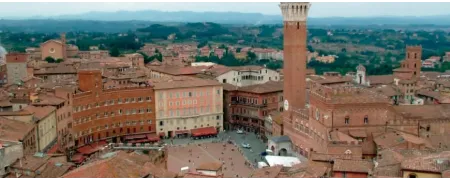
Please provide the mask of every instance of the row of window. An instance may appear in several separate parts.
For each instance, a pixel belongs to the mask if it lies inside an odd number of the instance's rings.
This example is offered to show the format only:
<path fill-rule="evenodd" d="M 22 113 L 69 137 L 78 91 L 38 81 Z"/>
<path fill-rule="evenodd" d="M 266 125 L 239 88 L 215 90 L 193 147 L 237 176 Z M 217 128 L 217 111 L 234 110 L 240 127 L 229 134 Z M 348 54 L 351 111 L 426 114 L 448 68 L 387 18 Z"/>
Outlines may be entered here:
<path fill-rule="evenodd" d="M 133 128 L 125 128 L 127 129 L 122 128 L 115 130 L 117 129 L 113 129 L 111 132 L 111 135 L 109 131 L 105 132 L 105 136 L 102 136 L 103 133 L 98 132 L 97 139 L 97 140 L 106 137 L 110 137 L 110 135 L 114 136 L 118 133 L 119 134 L 124 134 L 126 129 L 126 134 L 135 133 L 137 133 L 137 129 L 135 127 Z M 75 134 L 75 138 L 76 138 L 80 137 L 80 141 L 85 143 L 86 144 L 93 140 L 93 136 L 82 137 L 82 136 L 90 134 L 85 132 L 81 132 L 77 134 Z M 143 126 L 141 126 L 139 131 L 142 132 L 144 132 L 145 131 L 145 127 Z M 152 127 L 150 126 L 149 125 L 147 131 L 152 131 Z"/>
<path fill-rule="evenodd" d="M 320 113 L 318 107 L 316 110 L 316 115 L 315 113 L 316 120 L 320 120 Z M 344 119 L 344 124 L 350 124 L 350 117 L 348 116 L 347 115 Z M 367 115 L 365 116 L 364 117 L 363 122 L 364 124 L 368 124 L 368 120 L 369 120 Z"/>
<path fill-rule="evenodd" d="M 78 132 L 78 135 L 81 136 L 104 130 L 108 130 L 110 128 L 119 128 L 123 129 L 120 127 L 128 126 L 145 125 L 145 121 L 143 120 L 136 121 L 138 120 L 134 121 L 126 121 L 125 123 L 119 122 L 110 124 L 106 124 L 101 126 L 97 126 L 96 128 L 91 128 L 88 130 L 86 130 Z M 152 124 L 152 120 L 147 120 L 146 123 L 151 125 Z"/>
<path fill-rule="evenodd" d="M 76 112 L 80 112 L 86 110 L 88 110 L 92 108 L 96 108 L 101 106 L 105 106 L 114 105 L 117 101 L 117 104 L 120 104 L 125 103 L 125 104 L 129 103 L 144 102 L 144 100 L 147 102 L 151 102 L 151 97 L 139 97 L 135 98 L 123 98 L 113 99 L 98 103 L 96 101 L 96 103 L 80 106 L 78 106 L 74 107 L 73 111 Z"/>
<path fill-rule="evenodd" d="M 211 113 L 213 112 L 211 108 L 213 107 L 209 106 L 207 107 L 189 108 L 185 108 L 181 109 L 171 110 L 167 111 L 167 116 L 163 110 L 159 111 L 159 115 L 162 117 L 172 117 L 187 116 L 200 115 L 204 113 Z M 221 112 L 221 105 L 217 105 L 214 112 Z"/>
<path fill-rule="evenodd" d="M 346 124 L 350 124 L 350 117 L 346 116 L 344 122 Z M 363 120 L 364 124 L 368 124 L 368 116 L 365 116 Z"/>
<path fill-rule="evenodd" d="M 74 119 L 74 125 L 80 124 L 91 121 L 91 119 L 98 119 L 103 118 L 114 117 L 115 116 L 115 112 L 113 111 L 111 112 L 103 112 L 103 114 L 99 113 L 97 113 L 91 117 L 91 116 Z M 124 111 L 121 109 L 120 108 L 117 112 L 118 116 L 123 115 L 141 114 L 148 113 L 152 113 L 152 109 L 151 108 L 147 108 L 147 109 L 142 108 L 140 109 L 128 109 Z"/>
<path fill-rule="evenodd" d="M 193 100 L 183 100 L 180 104 L 180 101 L 173 102 L 169 102 L 169 106 L 173 106 L 177 105 L 175 106 L 180 106 L 181 104 L 184 105 L 193 105 L 191 104 L 195 105 L 197 104 L 197 100 L 195 99 Z"/>
<path fill-rule="evenodd" d="M 201 123 L 205 122 L 203 121 L 214 120 L 221 120 L 221 116 L 217 115 L 219 116 L 214 116 L 202 117 L 194 119 L 194 124 Z M 159 121 L 159 126 L 164 126 L 165 122 L 167 122 L 171 125 L 173 125 L 175 121 L 176 125 L 182 124 L 186 125 L 187 121 L 186 119 L 181 119 L 183 120 L 175 120 L 163 121 Z"/>
<path fill-rule="evenodd" d="M 207 92 L 203 93 L 203 91 L 198 91 L 196 92 L 172 92 L 168 93 L 169 98 L 181 98 L 186 97 L 184 98 L 192 97 L 196 97 L 209 96 L 210 94 L 210 92 Z M 159 94 L 159 98 L 162 99 L 163 99 L 163 92 L 160 92 Z M 220 90 L 216 90 L 216 94 L 219 95 L 221 94 L 221 92 Z"/>

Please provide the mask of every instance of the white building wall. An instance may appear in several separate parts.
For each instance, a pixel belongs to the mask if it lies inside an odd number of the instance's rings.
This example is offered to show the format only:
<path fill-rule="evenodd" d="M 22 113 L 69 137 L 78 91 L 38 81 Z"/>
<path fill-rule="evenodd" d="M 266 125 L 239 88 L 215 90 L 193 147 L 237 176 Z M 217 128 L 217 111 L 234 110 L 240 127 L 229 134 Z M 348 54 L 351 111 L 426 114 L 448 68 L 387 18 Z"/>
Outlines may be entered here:
<path fill-rule="evenodd" d="M 240 72 L 232 70 L 217 77 L 216 80 L 217 80 L 222 83 L 227 83 L 231 84 L 235 86 L 241 87 L 259 84 L 263 84 L 269 81 L 279 81 L 280 79 L 280 74 L 276 71 L 270 69 L 264 68 L 263 69 L 256 71 L 240 71 Z M 261 80 L 244 79 L 243 77 L 248 75 L 257 76 L 263 77 L 262 78 Z"/>

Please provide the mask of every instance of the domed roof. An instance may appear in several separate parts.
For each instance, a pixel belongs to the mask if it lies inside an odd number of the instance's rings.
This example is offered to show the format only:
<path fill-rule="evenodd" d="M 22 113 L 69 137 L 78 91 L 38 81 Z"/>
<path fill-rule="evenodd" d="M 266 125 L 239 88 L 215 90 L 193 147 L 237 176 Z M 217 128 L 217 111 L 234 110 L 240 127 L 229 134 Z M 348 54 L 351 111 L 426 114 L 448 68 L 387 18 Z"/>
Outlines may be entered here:
<path fill-rule="evenodd" d="M 356 71 L 366 71 L 366 68 L 361 64 L 359 64 L 356 69 L 358 70 Z"/>

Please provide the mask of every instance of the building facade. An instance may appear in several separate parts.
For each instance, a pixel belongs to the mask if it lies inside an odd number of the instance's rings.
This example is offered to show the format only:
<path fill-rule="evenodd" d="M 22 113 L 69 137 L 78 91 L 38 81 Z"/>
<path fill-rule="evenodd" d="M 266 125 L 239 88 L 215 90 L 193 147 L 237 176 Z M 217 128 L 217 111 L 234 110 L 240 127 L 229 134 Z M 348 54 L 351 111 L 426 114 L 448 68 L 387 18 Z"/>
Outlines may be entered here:
<path fill-rule="evenodd" d="M 27 54 L 21 53 L 10 53 L 6 55 L 6 65 L 7 83 L 11 83 L 10 84 L 19 82 L 21 80 L 29 76 L 28 74 L 29 74 L 27 66 Z"/>
<path fill-rule="evenodd" d="M 57 138 L 57 130 L 56 125 L 57 127 L 56 112 L 56 108 L 49 106 L 39 107 L 30 105 L 23 109 L 33 114 L 33 120 L 36 126 L 36 140 L 37 146 L 36 150 L 39 152 L 44 152 L 50 148 L 56 142 Z"/>
<path fill-rule="evenodd" d="M 246 86 L 266 83 L 270 81 L 280 81 L 280 74 L 276 71 L 264 67 L 258 66 L 241 66 L 239 67 L 233 67 L 228 71 L 224 72 L 216 77 L 217 80 L 222 83 L 226 83 L 231 84 L 235 86 L 241 87 Z"/>
<path fill-rule="evenodd" d="M 192 130 L 209 127 L 214 127 L 218 131 L 223 131 L 223 92 L 221 84 L 213 80 L 200 79 L 191 77 L 175 77 L 168 79 L 159 79 L 152 82 L 154 85 L 155 91 L 155 95 L 157 99 L 156 108 L 157 132 L 162 137 L 168 137 L 185 136 L 190 134 Z"/>
<path fill-rule="evenodd" d="M 75 145 L 77 147 L 104 140 L 115 142 L 123 142 L 127 139 L 132 139 L 132 135 L 155 135 L 156 130 L 155 117 L 154 91 L 152 87 L 148 85 L 142 85 L 138 87 L 131 87 L 112 89 L 103 89 L 101 70 L 83 70 L 78 73 L 79 85 L 79 89 L 83 92 L 73 95 L 73 123 L 72 127 L 74 136 Z"/>
<path fill-rule="evenodd" d="M 276 81 L 271 81 L 264 84 L 243 87 L 239 88 L 235 87 L 236 88 L 231 87 L 226 89 L 224 95 L 224 105 L 226 109 L 225 120 L 230 130 L 238 129 L 255 133 L 266 142 L 268 138 L 266 137 L 267 132 L 272 135 L 272 120 L 270 120 L 270 124 L 266 125 L 269 115 L 275 112 L 279 112 L 283 111 L 283 96 L 282 81 L 274 82 Z M 270 126 L 270 130 L 266 128 Z"/>

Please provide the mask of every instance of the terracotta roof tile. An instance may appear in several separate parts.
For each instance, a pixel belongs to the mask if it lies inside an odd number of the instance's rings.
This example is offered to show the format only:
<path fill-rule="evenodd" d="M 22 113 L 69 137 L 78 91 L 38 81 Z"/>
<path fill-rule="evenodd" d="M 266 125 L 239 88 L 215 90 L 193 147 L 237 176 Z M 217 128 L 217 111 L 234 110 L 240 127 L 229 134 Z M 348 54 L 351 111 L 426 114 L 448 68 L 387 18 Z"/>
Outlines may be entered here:
<path fill-rule="evenodd" d="M 412 118 L 421 120 L 434 119 L 443 119 L 450 118 L 450 105 L 448 104 L 441 104 L 437 105 L 431 105 L 411 106 L 395 106 L 393 107 L 395 112 L 399 115 L 404 117 L 405 118 Z"/>
<path fill-rule="evenodd" d="M 37 96 L 38 100 L 37 98 L 34 102 L 31 103 L 34 105 L 59 105 L 65 102 L 65 100 L 56 96 L 48 94 L 40 94 L 38 95 Z"/>
<path fill-rule="evenodd" d="M 184 88 L 196 87 L 211 86 L 223 86 L 218 82 L 214 80 L 203 79 L 192 77 L 182 76 L 178 76 L 176 77 L 166 77 L 155 79 L 151 79 L 149 80 L 152 85 L 154 85 L 154 89 L 156 90 L 161 89 L 165 89 Z"/>
<path fill-rule="evenodd" d="M 175 178 L 179 176 L 176 173 L 172 172 L 169 171 L 164 168 L 156 166 L 156 165 L 150 162 L 146 162 L 144 166 L 150 170 L 150 176 L 154 177 L 155 178 Z"/>
<path fill-rule="evenodd" d="M 337 159 L 334 161 L 333 170 L 333 171 L 348 172 L 354 172 L 367 173 L 373 170 L 373 164 L 371 161 L 361 160 L 349 160 Z"/>
<path fill-rule="evenodd" d="M 141 165 L 132 160 L 127 153 L 122 151 L 112 152 L 111 157 L 107 157 L 106 159 L 102 159 L 82 166 L 62 176 L 64 178 L 140 178 L 148 176 L 149 172 L 150 172 L 148 168 L 143 168 L 143 165 Z"/>
<path fill-rule="evenodd" d="M 429 148 L 432 148 L 430 142 L 429 142 L 425 139 L 412 135 L 400 132 L 388 132 L 383 134 L 376 137 L 375 137 L 374 141 L 378 147 L 383 148 L 395 148 L 395 146 L 408 142 L 419 145 L 423 145 Z"/>
<path fill-rule="evenodd" d="M 283 166 L 275 166 L 271 167 L 266 167 L 258 169 L 257 169 L 252 173 L 251 178 L 276 178 L 279 174 L 283 168 Z"/>
<path fill-rule="evenodd" d="M 34 127 L 34 125 L 32 124 L 25 123 L 17 120 L 13 120 L 2 117 L 0 117 L 0 139 L 4 140 L 15 141 L 24 140 L 24 138 Z"/>
<path fill-rule="evenodd" d="M 283 81 L 269 81 L 263 84 L 259 84 L 248 86 L 246 86 L 238 88 L 239 91 L 255 93 L 265 93 L 282 92 L 283 90 Z"/>
<path fill-rule="evenodd" d="M 401 168 L 404 169 L 409 170 L 420 171 L 431 172 L 440 173 L 444 171 L 449 170 L 449 168 L 448 164 L 450 160 L 450 151 L 446 151 L 442 152 L 429 155 L 417 157 L 405 160 L 401 163 Z"/>
<path fill-rule="evenodd" d="M 30 112 L 39 120 L 40 120 L 46 117 L 56 110 L 56 108 L 52 106 L 37 107 L 35 106 L 30 105 L 26 107 L 23 109 Z"/>
<path fill-rule="evenodd" d="M 394 80 L 394 79 L 393 75 L 375 75 L 373 76 L 367 76 L 367 78 L 369 81 L 371 86 L 380 85 L 385 85 L 392 84 Z"/>
<path fill-rule="evenodd" d="M 220 163 L 212 162 L 208 162 L 210 163 L 204 163 L 200 165 L 195 169 L 198 170 L 203 170 L 214 171 L 218 171 L 222 168 L 222 164 Z"/>
<path fill-rule="evenodd" d="M 170 65 L 163 65 L 159 66 L 146 66 L 153 71 L 159 72 L 176 76 L 185 75 L 193 75 L 201 73 L 202 71 L 200 68 L 191 66 L 185 67 L 176 66 Z"/>

